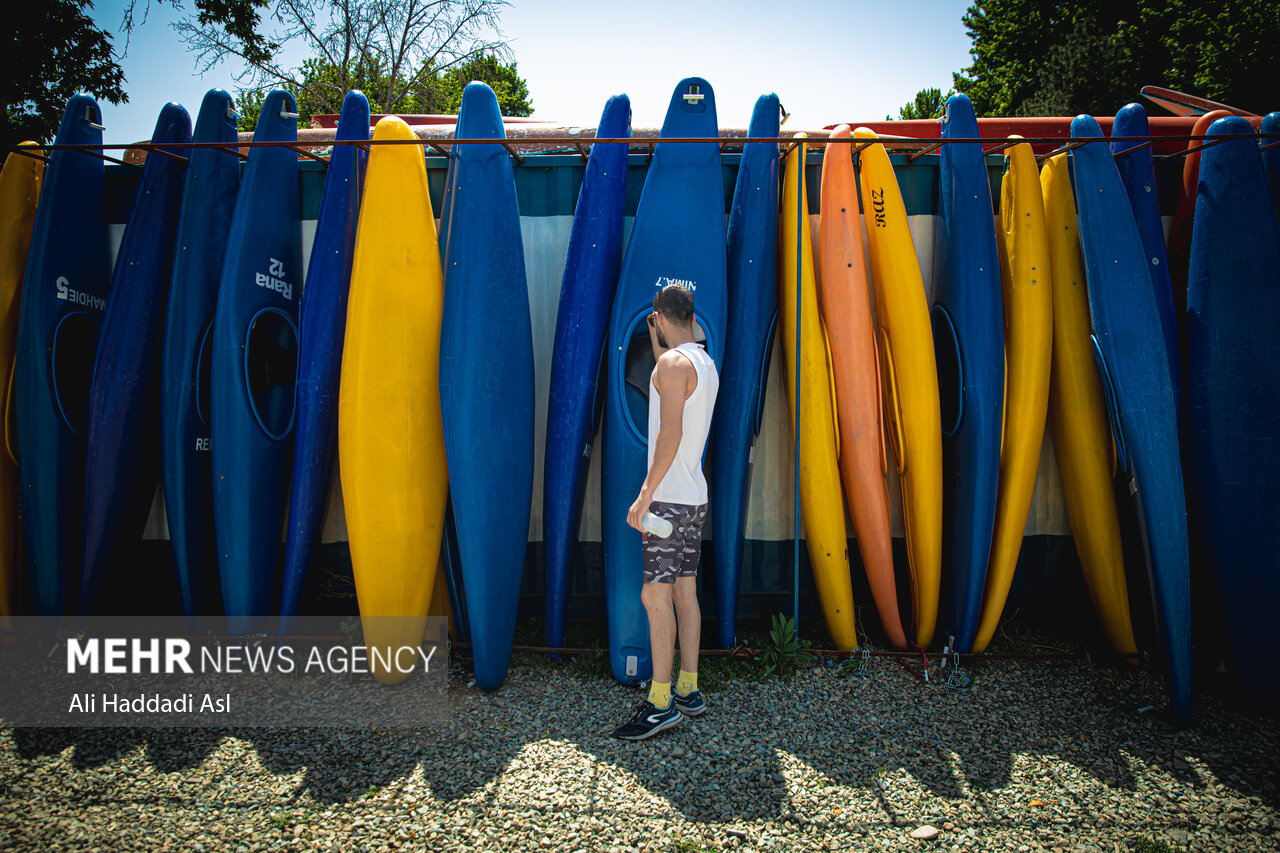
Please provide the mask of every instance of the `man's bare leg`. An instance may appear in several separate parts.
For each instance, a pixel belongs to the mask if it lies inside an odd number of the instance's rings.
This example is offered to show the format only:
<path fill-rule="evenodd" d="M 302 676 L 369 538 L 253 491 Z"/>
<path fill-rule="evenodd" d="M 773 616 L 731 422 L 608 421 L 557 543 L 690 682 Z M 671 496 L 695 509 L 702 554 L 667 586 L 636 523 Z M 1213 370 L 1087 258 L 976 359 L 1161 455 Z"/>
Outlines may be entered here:
<path fill-rule="evenodd" d="M 670 686 L 677 627 L 673 604 L 672 584 L 660 583 L 644 583 L 642 591 L 642 601 L 647 613 L 650 627 L 651 655 L 653 666 L 653 680 L 650 693 L 650 702 L 656 698 L 664 701 L 653 703 L 658 707 L 666 707 L 670 700 Z"/>
<path fill-rule="evenodd" d="M 700 639 L 701 614 L 696 592 L 696 577 L 677 577 L 674 585 L 673 598 L 678 629 L 681 671 L 692 674 L 697 674 Z"/>

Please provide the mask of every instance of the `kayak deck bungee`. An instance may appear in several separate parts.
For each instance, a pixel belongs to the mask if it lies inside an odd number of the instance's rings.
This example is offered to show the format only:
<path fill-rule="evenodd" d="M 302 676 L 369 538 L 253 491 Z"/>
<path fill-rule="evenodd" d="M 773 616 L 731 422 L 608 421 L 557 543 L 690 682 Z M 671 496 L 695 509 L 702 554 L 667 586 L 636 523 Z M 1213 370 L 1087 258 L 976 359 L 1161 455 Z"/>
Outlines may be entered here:
<path fill-rule="evenodd" d="M 1113 486 L 1114 453 L 1105 397 L 1092 346 L 1088 294 L 1076 223 L 1076 209 L 1066 153 L 1046 159 L 1040 173 L 1052 272 L 1053 325 L 1048 417 L 1054 451 L 1058 459 L 1067 516 L 1090 598 L 1110 647 L 1134 661 L 1138 651 L 1132 626 L 1119 520 Z"/>
<path fill-rule="evenodd" d="M 711 529 L 717 533 L 713 553 L 718 647 L 731 649 L 736 643 L 736 618 L 755 443 L 761 427 L 767 376 L 776 320 L 777 276 L 778 146 L 770 141 L 744 144 L 729 215 L 727 235 L 727 280 L 728 310 L 723 361 L 710 441 L 708 479 Z M 779 131 L 781 107 L 776 94 L 759 96 L 751 116 L 748 138 L 776 138 Z"/>
<path fill-rule="evenodd" d="M 378 649 L 416 646 L 422 641 L 439 568 L 448 486 L 438 373 L 443 281 L 422 149 L 411 145 L 376 145 L 371 148 L 361 196 L 342 352 L 338 431 L 341 477 L 356 592 L 366 644 Z M 380 119 L 373 140 L 413 140 L 413 132 L 398 116 Z M 376 661 L 372 670 L 379 681 L 392 685 L 407 674 L 387 671 Z"/>
<path fill-rule="evenodd" d="M 1190 582 L 1186 509 L 1178 436 L 1178 418 L 1163 333 L 1137 226 L 1112 155 L 1104 141 L 1084 143 L 1071 151 L 1082 250 L 1085 262 L 1095 344 L 1121 467 L 1132 473 L 1128 491 L 1135 500 L 1144 546 L 1158 633 L 1163 643 L 1168 668 L 1172 713 L 1182 722 L 1192 717 L 1192 685 L 1190 635 Z M 1097 122 L 1091 116 L 1078 116 L 1072 123 L 1072 138 L 1101 137 Z"/>
<path fill-rule="evenodd" d="M 914 644 L 925 649 L 932 643 L 937 624 L 942 545 L 942 448 L 938 386 L 928 305 L 916 251 L 900 189 L 887 153 L 874 132 L 860 127 L 853 137 L 873 143 L 860 152 L 860 187 L 867 222 L 868 244 L 877 311 L 877 331 L 886 434 L 900 476 L 904 527 L 911 580 Z"/>
<path fill-rule="evenodd" d="M 186 154 L 188 161 L 176 234 L 172 274 L 166 306 L 161 373 L 161 465 L 167 522 L 183 610 L 187 616 L 218 614 L 221 608 L 213 523 L 209 420 L 211 330 L 231 220 L 240 183 L 240 160 L 232 151 L 193 147 Z M 233 144 L 238 140 L 232 96 L 216 87 L 205 94 L 195 124 L 193 142 Z"/>
<path fill-rule="evenodd" d="M 229 232 L 212 333 L 210 414 L 215 530 L 220 579 L 228 627 L 232 634 L 263 633 L 274 627 L 279 608 L 279 554 L 291 458 L 297 347 L 297 306 L 302 280 L 298 155 L 287 147 L 259 147 L 250 149 Z M 296 106 L 292 95 L 275 89 L 265 98 L 253 141 L 296 142 Z"/>
<path fill-rule="evenodd" d="M 449 203 L 441 226 L 445 234 L 444 268 L 445 288 L 440 350 L 440 395 L 451 492 L 471 634 L 475 681 L 482 690 L 495 690 L 505 680 L 514 634 L 518 596 L 524 567 L 532 501 L 534 457 L 534 387 L 531 319 L 518 205 L 510 156 L 500 142 L 506 136 L 496 96 L 486 84 L 472 81 L 464 91 L 455 135 L 463 139 L 495 139 L 494 144 L 453 145 L 448 176 Z"/>
<path fill-rule="evenodd" d="M 4 380 L 0 398 L 0 428 L 4 429 L 7 447 L 0 450 L 0 630 L 9 630 L 16 603 L 18 572 L 18 546 L 16 504 L 17 460 L 12 456 L 13 442 L 8 433 L 13 414 L 10 410 L 13 369 L 16 352 L 23 279 L 33 230 L 44 167 L 43 159 L 13 151 L 6 156 L 0 175 L 0 375 Z"/>
<path fill-rule="evenodd" d="M 1280 605 L 1280 574 L 1276 570 L 1274 536 L 1280 525 L 1280 345 L 1275 337 L 1280 325 L 1280 290 L 1276 286 L 1276 270 L 1280 268 L 1280 224 L 1251 125 L 1242 117 L 1215 120 L 1207 132 L 1211 138 L 1230 140 L 1204 150 L 1200 166 L 1188 285 L 1188 380 L 1186 395 L 1192 506 L 1221 601 L 1235 669 L 1247 690 L 1271 701 L 1280 698 L 1280 667 L 1268 646 L 1276 608 Z"/>
<path fill-rule="evenodd" d="M 356 145 L 335 145 L 331 151 L 299 312 L 298 363 L 295 404 L 295 429 L 280 615 L 278 633 L 287 636 L 297 613 L 313 550 L 320 537 L 329 496 L 336 449 L 340 373 L 358 205 L 367 152 Z M 360 91 L 351 91 L 345 95 L 335 134 L 335 141 L 368 141 L 370 129 L 369 102 Z"/>
<path fill-rule="evenodd" d="M 662 138 L 716 138 L 718 131 L 714 92 L 705 80 L 693 76 L 680 81 L 672 95 L 644 184 L 623 262 L 611 315 L 606 366 L 602 514 L 606 606 L 612 674 L 621 684 L 635 684 L 652 678 L 648 617 L 641 602 L 643 581 L 641 537 L 627 522 L 627 513 L 643 485 L 647 467 L 648 383 L 654 360 L 646 320 L 658 290 L 672 282 L 693 290 L 696 326 L 705 334 L 705 347 L 720 368 L 723 353 L 727 287 L 724 194 L 718 143 L 663 143 Z M 475 634 L 475 615 L 472 611 L 472 630 Z"/>
<path fill-rule="evenodd" d="M 105 200 L 104 161 L 90 152 L 50 150 L 24 276 L 15 378 L 25 564 L 37 614 L 54 617 L 75 610 L 79 592 L 82 560 L 85 448 L 88 398 L 101 314 L 106 305 L 111 273 Z M 101 113 L 96 102 L 84 94 L 70 98 L 55 139 L 57 145 L 102 145 Z"/>
<path fill-rule="evenodd" d="M 796 446 L 799 496 L 807 550 L 825 621 L 835 648 L 849 651 L 857 648 L 845 514 L 837 452 L 838 441 L 830 349 L 819 311 L 813 260 L 807 196 L 803 181 L 807 146 L 801 141 L 784 159 L 779 261 L 782 290 L 778 298 L 790 420 Z"/>
<path fill-rule="evenodd" d="M 936 298 L 931 312 L 944 439 L 944 561 L 946 584 L 948 647 L 962 653 L 971 652 L 979 621 L 995 518 L 1000 465 L 1005 384 L 1004 325 L 993 208 L 985 160 L 980 143 L 945 144 L 940 151 L 940 192 L 933 272 Z M 977 139 L 977 124 L 969 98 L 961 93 L 948 99 L 942 122 L 942 139 Z"/>
<path fill-rule="evenodd" d="M 86 441 L 83 565 L 80 594 L 80 613 L 111 612 L 135 596 L 124 559 L 141 538 L 152 505 L 159 477 L 160 397 L 160 365 L 165 302 L 171 273 L 173 243 L 186 163 L 153 151 L 145 162 L 117 256 L 110 287 L 110 298 L 104 312 L 90 389 Z M 191 142 L 191 119 L 185 107 L 171 102 L 162 109 L 150 140 L 161 151 L 181 156 L 181 150 L 167 147 Z"/>
<path fill-rule="evenodd" d="M 544 458 L 543 535 L 545 554 L 545 636 L 548 647 L 562 647 L 565 642 L 565 620 L 573 553 L 576 548 L 591 452 L 604 390 L 598 386 L 609 319 L 620 268 L 627 171 L 627 146 L 623 144 L 597 144 L 592 146 L 574 213 L 559 298 L 552 355 Z M 630 135 L 630 102 L 626 95 L 611 96 L 604 108 L 596 134 L 600 138 L 623 138 Z"/>
<path fill-rule="evenodd" d="M 855 537 L 882 626 L 891 645 L 901 651 L 907 645 L 899 613 L 893 559 L 888 496 L 887 450 L 884 446 L 879 368 L 863 250 L 863 227 L 859 209 L 857 183 L 849 145 L 826 145 L 822 168 L 819 258 L 819 297 L 822 321 L 829 340 L 839 440 L 839 468 Z M 830 138 L 849 138 L 852 133 L 846 124 L 834 129 Z"/>
<path fill-rule="evenodd" d="M 1174 383 L 1175 405 L 1179 403 L 1181 395 L 1181 373 L 1179 365 L 1178 328 L 1154 168 L 1151 146 L 1139 147 L 1130 142 L 1119 141 L 1110 143 L 1139 231 L 1170 360 L 1170 370 Z M 1140 104 L 1130 103 L 1117 112 L 1110 134 L 1117 137 L 1145 137 L 1149 135 L 1148 115 Z"/>
<path fill-rule="evenodd" d="M 1034 154 L 1029 144 L 1023 143 L 1010 147 L 1001 187 L 1000 214 L 1002 229 L 999 239 L 1004 316 L 1004 345 L 1006 360 L 1006 397 L 996 513 L 980 620 L 972 648 L 977 653 L 985 650 L 994 634 L 1006 602 L 1022 546 L 1039 467 L 1049 395 L 1053 324 L 1053 279 L 1044 203 Z"/>

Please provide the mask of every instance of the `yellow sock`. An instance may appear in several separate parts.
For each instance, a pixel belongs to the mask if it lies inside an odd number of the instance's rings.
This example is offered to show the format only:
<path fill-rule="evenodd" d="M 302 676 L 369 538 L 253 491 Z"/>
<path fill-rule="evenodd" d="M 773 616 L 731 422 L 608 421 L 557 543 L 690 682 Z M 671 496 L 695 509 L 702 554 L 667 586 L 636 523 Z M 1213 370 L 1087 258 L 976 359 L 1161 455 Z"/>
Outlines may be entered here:
<path fill-rule="evenodd" d="M 697 672 L 691 673 L 681 669 L 679 673 L 676 690 L 677 694 L 684 697 L 697 690 Z"/>
<path fill-rule="evenodd" d="M 670 706 L 671 700 L 671 687 L 670 682 L 664 683 L 659 683 L 652 680 L 648 697 L 649 702 L 659 709 L 664 709 Z"/>

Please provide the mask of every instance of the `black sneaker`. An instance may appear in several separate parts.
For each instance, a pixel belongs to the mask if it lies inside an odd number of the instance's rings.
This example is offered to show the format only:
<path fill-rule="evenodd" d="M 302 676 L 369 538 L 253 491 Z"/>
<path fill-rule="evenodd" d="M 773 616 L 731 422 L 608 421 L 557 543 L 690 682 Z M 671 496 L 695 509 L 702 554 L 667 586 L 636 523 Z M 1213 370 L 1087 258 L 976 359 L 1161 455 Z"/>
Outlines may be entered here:
<path fill-rule="evenodd" d="M 681 713 L 687 716 L 695 716 L 704 713 L 707 709 L 707 704 L 700 690 L 693 690 L 687 696 L 682 696 L 677 693 L 673 693 L 674 703 L 679 709 Z"/>
<path fill-rule="evenodd" d="M 666 709 L 659 709 L 646 699 L 639 705 L 635 714 L 631 720 L 613 731 L 613 737 L 630 740 L 644 740 L 679 723 L 683 716 L 673 700 Z"/>

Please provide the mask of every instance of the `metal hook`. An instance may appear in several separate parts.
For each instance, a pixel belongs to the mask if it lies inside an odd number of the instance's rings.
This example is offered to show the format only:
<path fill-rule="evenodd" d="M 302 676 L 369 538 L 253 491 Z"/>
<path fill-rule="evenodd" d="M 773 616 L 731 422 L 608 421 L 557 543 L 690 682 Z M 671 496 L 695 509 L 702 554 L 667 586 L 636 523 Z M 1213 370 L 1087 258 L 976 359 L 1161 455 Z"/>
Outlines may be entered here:
<path fill-rule="evenodd" d="M 94 129 L 100 131 L 105 131 L 105 126 L 95 122 L 93 119 L 93 109 L 91 105 L 86 105 L 85 110 L 85 116 L 84 120 Z"/>
<path fill-rule="evenodd" d="M 296 119 L 300 117 L 300 113 L 292 112 L 287 111 L 282 109 L 279 114 L 281 118 L 290 119 Z"/>

